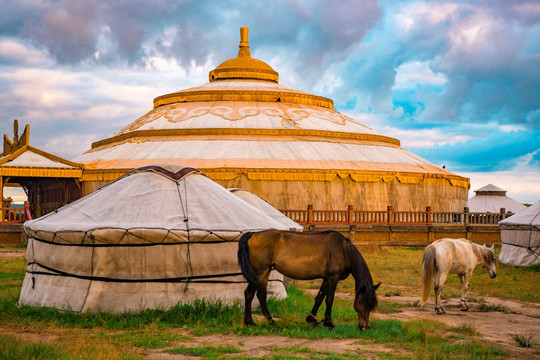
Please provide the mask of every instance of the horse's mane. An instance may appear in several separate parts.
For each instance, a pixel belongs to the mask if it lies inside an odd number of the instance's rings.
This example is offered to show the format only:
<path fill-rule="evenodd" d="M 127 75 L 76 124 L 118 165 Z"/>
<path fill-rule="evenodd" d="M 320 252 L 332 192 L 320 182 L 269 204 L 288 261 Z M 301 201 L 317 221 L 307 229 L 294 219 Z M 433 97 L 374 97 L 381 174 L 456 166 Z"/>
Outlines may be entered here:
<path fill-rule="evenodd" d="M 473 250 L 474 251 L 477 258 L 482 260 L 484 263 L 489 265 L 495 262 L 496 263 L 497 262 L 497 258 L 494 252 L 490 249 L 484 246 L 479 245 L 469 240 L 470 243 Z"/>
<path fill-rule="evenodd" d="M 371 311 L 377 307 L 378 303 L 378 299 L 375 291 L 372 277 L 366 262 L 357 248 L 348 237 L 344 236 L 342 233 L 335 231 L 328 231 L 331 232 L 337 233 L 350 248 L 352 273 L 356 281 L 355 293 L 356 297 L 363 287 L 365 287 L 364 298 L 364 306 Z"/>

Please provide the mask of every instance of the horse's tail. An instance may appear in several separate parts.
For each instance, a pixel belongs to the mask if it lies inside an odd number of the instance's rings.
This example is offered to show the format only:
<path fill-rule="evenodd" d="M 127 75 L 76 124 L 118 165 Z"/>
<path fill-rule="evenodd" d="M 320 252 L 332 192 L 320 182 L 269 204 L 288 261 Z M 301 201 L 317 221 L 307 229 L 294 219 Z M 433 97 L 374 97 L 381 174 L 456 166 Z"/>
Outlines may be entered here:
<path fill-rule="evenodd" d="M 427 300 L 429 296 L 433 282 L 434 275 L 436 270 L 435 261 L 435 247 L 428 245 L 424 251 L 422 265 L 422 296 L 421 307 L 423 307 Z"/>
<path fill-rule="evenodd" d="M 243 275 L 248 281 L 250 283 L 257 286 L 261 285 L 260 281 L 253 271 L 250 262 L 248 240 L 252 237 L 253 233 L 248 231 L 247 233 L 243 234 L 239 241 L 238 257 L 238 261 Z"/>

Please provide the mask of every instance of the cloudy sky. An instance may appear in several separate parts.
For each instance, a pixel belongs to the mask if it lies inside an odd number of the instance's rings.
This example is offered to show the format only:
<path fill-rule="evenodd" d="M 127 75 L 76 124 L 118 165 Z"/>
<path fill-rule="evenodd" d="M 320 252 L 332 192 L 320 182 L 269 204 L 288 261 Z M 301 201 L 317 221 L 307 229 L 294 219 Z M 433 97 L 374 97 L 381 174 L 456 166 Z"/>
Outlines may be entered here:
<path fill-rule="evenodd" d="M 491 183 L 508 190 L 508 195 L 518 201 L 532 203 L 540 200 L 540 1 L 498 0 L 417 1 L 327 0 L 238 1 L 142 0 L 3 0 L 0 15 L 0 131 L 12 136 L 14 119 L 31 126 L 31 145 L 70 160 L 90 148 L 91 143 L 109 136 L 151 109 L 153 97 L 207 83 L 208 72 L 224 61 L 237 55 L 240 26 L 250 27 L 251 55 L 266 62 L 280 73 L 280 83 L 333 99 L 337 110 L 360 121 L 381 133 L 401 140 L 402 146 L 439 166 L 471 179 L 471 191 Z"/>

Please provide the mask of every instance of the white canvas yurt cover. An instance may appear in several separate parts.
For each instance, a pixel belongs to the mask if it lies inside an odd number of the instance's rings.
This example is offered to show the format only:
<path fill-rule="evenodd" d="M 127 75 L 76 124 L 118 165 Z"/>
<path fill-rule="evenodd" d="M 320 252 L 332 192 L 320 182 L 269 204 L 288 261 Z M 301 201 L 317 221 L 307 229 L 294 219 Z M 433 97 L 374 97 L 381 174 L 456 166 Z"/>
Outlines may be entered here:
<path fill-rule="evenodd" d="M 502 263 L 518 266 L 529 266 L 540 263 L 540 201 L 533 205 L 510 217 L 499 222 L 501 229 L 501 242 L 502 244 L 499 259 Z"/>
<path fill-rule="evenodd" d="M 514 213 L 524 210 L 527 207 L 506 195 L 507 191 L 492 184 L 489 184 L 476 190 L 474 196 L 468 200 L 469 212 L 499 212 L 503 208 L 507 211 Z"/>
<path fill-rule="evenodd" d="M 176 165 L 155 165 L 137 169 L 91 194 L 54 212 L 24 224 L 25 235 L 28 240 L 27 254 L 28 266 L 18 304 L 68 309 L 78 312 L 101 310 L 124 312 L 160 307 L 168 308 L 178 303 L 190 303 L 196 299 L 219 300 L 228 303 L 243 299 L 243 292 L 247 284 L 240 271 L 237 260 L 238 239 L 245 232 L 272 229 L 290 230 L 290 226 L 283 225 L 233 194 L 195 169 Z M 268 292 L 278 297 L 286 296 L 281 275 L 274 271 Z"/>
<path fill-rule="evenodd" d="M 280 211 L 274 207 L 265 200 L 257 195 L 243 189 L 233 188 L 229 191 L 234 194 L 271 217 L 275 220 L 283 224 L 283 226 L 290 228 L 291 230 L 302 231 L 303 227 L 286 216 Z"/>

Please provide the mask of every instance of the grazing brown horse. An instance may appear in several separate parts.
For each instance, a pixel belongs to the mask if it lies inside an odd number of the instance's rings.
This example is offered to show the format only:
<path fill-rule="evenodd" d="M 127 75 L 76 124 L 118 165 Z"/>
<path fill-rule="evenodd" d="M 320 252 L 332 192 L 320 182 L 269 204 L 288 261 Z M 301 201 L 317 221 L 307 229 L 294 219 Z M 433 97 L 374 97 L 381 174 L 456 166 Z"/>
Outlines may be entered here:
<path fill-rule="evenodd" d="M 473 243 L 466 239 L 457 239 L 443 238 L 435 241 L 426 247 L 424 251 L 422 267 L 422 302 L 421 306 L 423 307 L 430 293 L 431 284 L 433 284 L 435 292 L 435 311 L 440 315 L 445 313 L 440 298 L 443 286 L 449 273 L 454 273 L 459 275 L 462 286 L 461 305 L 461 311 L 469 311 L 466 301 L 467 286 L 476 266 L 480 264 L 484 269 L 488 271 L 490 278 L 495 278 L 497 274 L 496 267 L 498 258 L 494 252 L 494 245 L 490 248 Z"/>
<path fill-rule="evenodd" d="M 331 329 L 335 328 L 331 317 L 331 312 L 337 283 L 352 274 L 355 280 L 355 294 L 354 307 L 358 316 L 358 326 L 359 330 L 369 329 L 369 314 L 377 307 L 378 301 L 375 291 L 381 283 L 374 285 L 368 266 L 360 253 L 350 240 L 337 231 L 329 231 L 317 233 L 302 233 L 287 231 L 267 230 L 262 232 L 244 234 L 239 241 L 238 259 L 242 272 L 248 281 L 248 286 L 245 291 L 244 324 L 249 325 L 254 325 L 251 309 L 251 304 L 256 292 L 263 312 L 269 322 L 274 323 L 266 304 L 267 287 L 270 271 L 274 268 L 282 274 L 293 279 L 304 280 L 322 278 L 323 282 L 315 300 L 315 304 L 306 319 L 307 323 L 317 323 L 316 314 L 322 302 L 326 297 L 326 307 L 324 325 Z"/>

